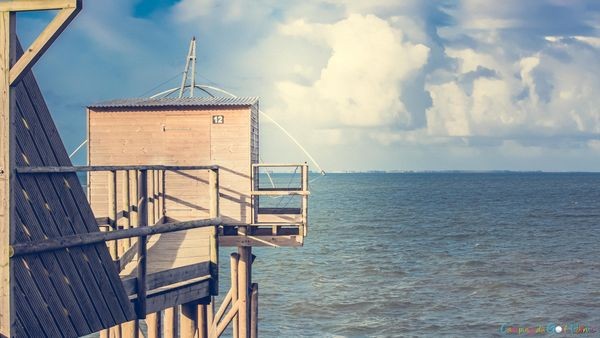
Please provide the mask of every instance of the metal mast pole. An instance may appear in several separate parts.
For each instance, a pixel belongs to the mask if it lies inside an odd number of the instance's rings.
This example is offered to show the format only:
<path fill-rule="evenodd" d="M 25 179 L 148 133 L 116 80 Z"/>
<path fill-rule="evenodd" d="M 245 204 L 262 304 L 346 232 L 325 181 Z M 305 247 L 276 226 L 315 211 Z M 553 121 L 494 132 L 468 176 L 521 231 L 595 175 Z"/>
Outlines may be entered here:
<path fill-rule="evenodd" d="M 193 92 L 195 84 L 195 78 L 196 48 L 196 44 L 195 37 L 193 37 L 190 43 L 189 50 L 186 61 L 186 64 L 182 79 L 181 85 L 179 91 L 179 98 L 182 98 L 184 93 L 190 69 L 190 62 L 192 66 L 192 72 L 191 76 L 192 84 L 190 91 L 190 97 L 193 97 Z"/>

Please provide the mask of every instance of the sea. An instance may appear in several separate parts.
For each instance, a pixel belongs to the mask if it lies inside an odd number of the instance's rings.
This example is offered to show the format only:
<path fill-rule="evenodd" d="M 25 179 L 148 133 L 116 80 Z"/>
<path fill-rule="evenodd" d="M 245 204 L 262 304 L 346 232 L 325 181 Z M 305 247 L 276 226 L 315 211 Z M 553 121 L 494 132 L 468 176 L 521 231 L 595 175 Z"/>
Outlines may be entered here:
<path fill-rule="evenodd" d="M 600 328 L 600 174 L 592 173 L 381 173 L 329 174 L 318 179 L 311 176 L 308 238 L 302 248 L 255 248 L 253 252 L 257 257 L 253 266 L 253 281 L 259 284 L 259 332 L 261 337 L 500 337 L 516 335 L 598 337 Z M 226 294 L 228 267 L 224 263 L 221 267 L 221 294 Z M 221 262 L 226 262 L 232 249 L 221 248 Z"/>

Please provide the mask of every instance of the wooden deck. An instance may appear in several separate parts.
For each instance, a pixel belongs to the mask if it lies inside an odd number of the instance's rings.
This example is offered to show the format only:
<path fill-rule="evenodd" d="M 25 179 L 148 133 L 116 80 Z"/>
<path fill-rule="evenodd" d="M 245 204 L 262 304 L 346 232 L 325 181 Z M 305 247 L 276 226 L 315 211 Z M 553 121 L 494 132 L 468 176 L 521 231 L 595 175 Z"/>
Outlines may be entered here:
<path fill-rule="evenodd" d="M 148 240 L 147 273 L 152 274 L 168 270 L 210 261 L 210 228 L 199 228 L 190 230 L 167 233 L 151 236 Z M 121 277 L 126 277 L 135 276 L 137 272 L 137 265 L 135 257 L 120 273 Z"/>

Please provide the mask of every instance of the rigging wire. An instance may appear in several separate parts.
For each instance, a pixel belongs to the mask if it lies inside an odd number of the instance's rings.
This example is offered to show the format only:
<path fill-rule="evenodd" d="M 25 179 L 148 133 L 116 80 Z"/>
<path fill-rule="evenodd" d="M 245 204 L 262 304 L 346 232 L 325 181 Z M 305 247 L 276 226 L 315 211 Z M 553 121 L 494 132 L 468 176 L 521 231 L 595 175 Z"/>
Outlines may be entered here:
<path fill-rule="evenodd" d="M 144 97 L 150 93 L 155 91 L 155 90 L 168 83 L 172 81 L 183 74 L 183 72 L 180 72 L 175 75 L 167 80 L 159 84 L 152 88 L 140 95 L 140 97 Z"/>
<path fill-rule="evenodd" d="M 76 154 L 77 154 L 78 151 L 82 149 L 85 144 L 87 144 L 88 140 L 86 139 L 69 155 L 69 159 L 70 159 Z"/>

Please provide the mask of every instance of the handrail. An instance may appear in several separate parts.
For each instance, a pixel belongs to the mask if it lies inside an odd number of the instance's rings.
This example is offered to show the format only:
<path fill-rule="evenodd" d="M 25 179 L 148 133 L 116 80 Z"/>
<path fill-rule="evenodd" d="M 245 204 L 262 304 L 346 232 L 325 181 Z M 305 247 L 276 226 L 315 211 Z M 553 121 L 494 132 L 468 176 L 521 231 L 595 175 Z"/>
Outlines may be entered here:
<path fill-rule="evenodd" d="M 297 164 L 293 163 L 277 163 L 273 164 L 269 163 L 255 163 L 251 165 L 254 167 L 299 167 L 303 166 L 308 167 L 308 164 L 304 163 Z"/>
<path fill-rule="evenodd" d="M 306 190 L 260 190 L 260 187 L 259 190 L 250 191 L 250 194 L 253 196 L 294 196 L 298 195 L 302 196 L 306 195 L 310 195 L 310 192 Z"/>
<path fill-rule="evenodd" d="M 221 217 L 215 217 L 217 218 L 160 224 L 152 226 L 140 227 L 118 230 L 107 232 L 95 232 L 83 234 L 70 235 L 62 237 L 16 244 L 10 247 L 10 257 L 27 255 L 79 246 L 87 245 L 128 238 L 137 237 L 148 236 L 165 233 L 187 230 L 203 227 L 215 226 L 219 226 L 223 224 Z"/>
<path fill-rule="evenodd" d="M 17 167 L 15 169 L 18 174 L 39 174 L 60 173 L 83 172 L 106 171 L 142 170 L 167 170 L 171 171 L 178 170 L 219 170 L 219 166 L 215 165 L 201 166 L 185 166 L 163 165 L 125 165 L 121 166 L 47 166 L 25 167 Z"/>

